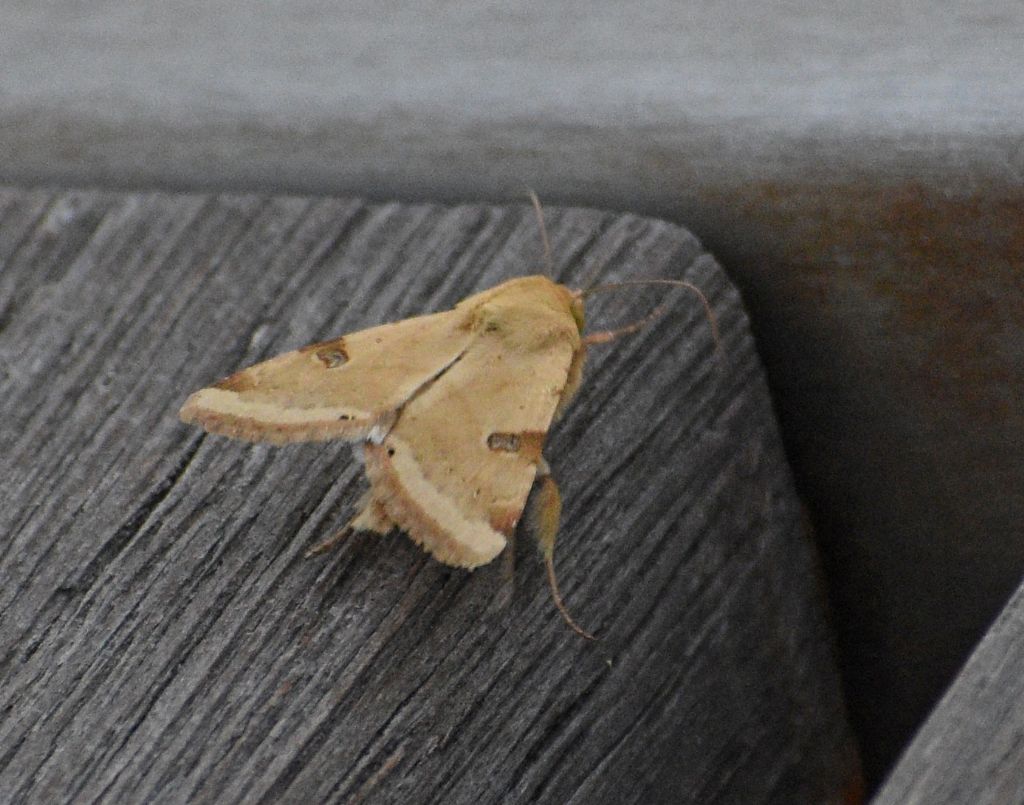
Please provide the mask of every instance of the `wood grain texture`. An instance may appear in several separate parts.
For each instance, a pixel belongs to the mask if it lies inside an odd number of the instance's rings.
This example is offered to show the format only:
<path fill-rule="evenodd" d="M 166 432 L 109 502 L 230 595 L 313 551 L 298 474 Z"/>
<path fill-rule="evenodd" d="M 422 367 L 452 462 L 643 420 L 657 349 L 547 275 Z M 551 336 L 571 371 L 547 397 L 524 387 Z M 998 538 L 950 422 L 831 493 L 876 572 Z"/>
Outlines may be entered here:
<path fill-rule="evenodd" d="M 983 805 L 1024 802 L 1024 587 L 1020 587 L 1011 599 L 940 703 L 920 730 L 874 801 L 876 805 L 897 805 L 973 803 Z"/>
<path fill-rule="evenodd" d="M 303 550 L 344 522 L 365 484 L 347 445 L 251 446 L 207 435 L 176 420 L 186 393 L 257 359 L 361 327 L 448 306 L 473 291 L 539 268 L 542 249 L 527 206 L 443 208 L 326 199 L 0 191 L 0 535 L 0 679 L 0 800 L 18 802 L 244 801 L 433 802 L 780 802 L 833 800 L 856 777 L 813 557 L 807 543 L 759 364 L 737 292 L 691 234 L 665 222 L 584 210 L 547 210 L 558 279 L 569 283 L 636 276 L 683 276 L 706 290 L 720 319 L 724 357 L 716 360 L 700 304 L 680 293 L 671 314 L 636 336 L 594 353 L 579 398 L 555 430 L 546 450 L 566 500 L 557 557 L 564 591 L 577 618 L 604 638 L 591 644 L 571 634 L 551 604 L 537 550 L 520 536 L 512 584 L 498 562 L 469 574 L 434 563 L 403 536 L 356 536 L 324 560 L 303 560 Z M 643 313 L 657 296 L 615 295 L 594 298 L 590 326 L 603 327 Z"/>

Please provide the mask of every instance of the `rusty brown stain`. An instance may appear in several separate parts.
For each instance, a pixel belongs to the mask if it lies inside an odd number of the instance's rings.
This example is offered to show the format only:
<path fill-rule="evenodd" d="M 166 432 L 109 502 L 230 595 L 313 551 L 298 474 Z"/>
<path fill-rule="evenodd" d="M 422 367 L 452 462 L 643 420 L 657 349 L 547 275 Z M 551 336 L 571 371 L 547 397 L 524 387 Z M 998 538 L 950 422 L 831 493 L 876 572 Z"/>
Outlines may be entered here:
<path fill-rule="evenodd" d="M 727 193 L 719 191 L 708 198 L 739 208 L 745 220 L 763 231 L 772 270 L 784 273 L 786 293 L 796 296 L 801 308 L 808 302 L 837 322 L 858 313 L 850 294 L 867 303 L 861 313 L 881 318 L 851 325 L 878 337 L 880 343 L 907 343 L 912 349 L 899 349 L 900 369 L 927 401 L 954 406 L 976 421 L 1000 420 L 1015 415 L 1012 391 L 1024 381 L 1020 354 L 1007 354 L 1024 327 L 1024 191 L 985 188 L 949 193 L 914 181 L 890 185 L 862 182 L 818 184 L 762 182 Z"/>

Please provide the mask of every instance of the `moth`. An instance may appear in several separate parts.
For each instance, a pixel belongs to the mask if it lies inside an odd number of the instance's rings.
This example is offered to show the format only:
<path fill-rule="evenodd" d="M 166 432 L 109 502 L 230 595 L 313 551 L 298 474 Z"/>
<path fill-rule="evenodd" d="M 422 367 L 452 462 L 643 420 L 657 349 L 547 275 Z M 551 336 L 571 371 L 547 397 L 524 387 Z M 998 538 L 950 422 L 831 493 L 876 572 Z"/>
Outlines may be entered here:
<path fill-rule="evenodd" d="M 386 534 L 397 527 L 445 565 L 472 569 L 493 561 L 504 549 L 523 516 L 532 487 L 538 484 L 529 519 L 542 552 L 555 605 L 567 623 L 583 637 L 593 637 L 573 621 L 560 596 L 554 569 L 554 549 L 561 512 L 561 496 L 542 453 L 547 432 L 580 388 L 587 348 L 635 330 L 663 309 L 623 328 L 584 335 L 584 297 L 609 285 L 578 292 L 539 274 L 512 279 L 462 300 L 452 309 L 377 326 L 292 351 L 240 371 L 191 395 L 180 410 L 180 418 L 214 433 L 252 442 L 286 443 L 346 440 L 361 447 L 369 488 L 345 529 L 308 551 L 309 556 L 328 551 L 355 530 Z M 635 280 L 683 286 L 698 292 L 710 316 L 710 307 L 696 286 L 677 280 Z M 541 220 L 546 253 L 551 254 Z"/>

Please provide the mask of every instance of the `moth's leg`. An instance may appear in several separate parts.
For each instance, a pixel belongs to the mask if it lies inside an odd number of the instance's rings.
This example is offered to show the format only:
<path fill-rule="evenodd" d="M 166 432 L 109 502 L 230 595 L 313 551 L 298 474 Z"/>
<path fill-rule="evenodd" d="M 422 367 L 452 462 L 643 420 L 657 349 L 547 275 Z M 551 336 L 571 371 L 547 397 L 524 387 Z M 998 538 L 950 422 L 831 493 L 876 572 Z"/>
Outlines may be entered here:
<path fill-rule="evenodd" d="M 306 551 L 304 557 L 311 558 L 329 552 L 355 531 L 350 522 L 343 528 Z"/>
<path fill-rule="evenodd" d="M 360 502 L 361 510 L 349 524 L 354 531 L 368 531 L 381 535 L 385 535 L 395 528 L 395 525 L 387 515 L 381 501 L 373 496 L 373 491 L 372 487 L 363 497 Z"/>
<path fill-rule="evenodd" d="M 309 549 L 304 556 L 308 558 L 328 552 L 334 548 L 354 532 L 361 531 L 367 531 L 382 534 L 388 533 L 395 526 L 386 515 L 380 502 L 374 498 L 371 489 L 365 493 L 359 502 L 360 510 L 345 527 L 328 538 Z"/>
<path fill-rule="evenodd" d="M 573 630 L 586 639 L 595 639 L 593 635 L 581 628 L 570 615 L 563 601 L 558 587 L 554 565 L 554 548 L 559 526 L 561 511 L 561 497 L 557 484 L 551 474 L 547 462 L 542 459 L 538 469 L 538 479 L 540 486 L 531 506 L 530 519 L 534 532 L 545 561 L 548 579 L 554 602 L 564 620 Z"/>
<path fill-rule="evenodd" d="M 601 344 L 610 342 L 621 336 L 637 332 L 656 319 L 661 317 L 668 310 L 668 302 L 657 305 L 652 311 L 642 318 L 617 329 L 594 332 L 584 336 L 582 343 L 584 347 L 596 344 Z"/>
<path fill-rule="evenodd" d="M 494 600 L 494 608 L 505 610 L 509 608 L 513 602 L 515 586 L 516 550 L 516 538 L 514 530 L 509 537 L 501 559 L 501 586 Z"/>
<path fill-rule="evenodd" d="M 560 418 L 581 386 L 583 370 L 586 356 L 586 344 L 581 344 L 573 354 L 566 381 L 556 407 L 555 418 Z M 545 474 L 550 475 L 545 462 Z"/>

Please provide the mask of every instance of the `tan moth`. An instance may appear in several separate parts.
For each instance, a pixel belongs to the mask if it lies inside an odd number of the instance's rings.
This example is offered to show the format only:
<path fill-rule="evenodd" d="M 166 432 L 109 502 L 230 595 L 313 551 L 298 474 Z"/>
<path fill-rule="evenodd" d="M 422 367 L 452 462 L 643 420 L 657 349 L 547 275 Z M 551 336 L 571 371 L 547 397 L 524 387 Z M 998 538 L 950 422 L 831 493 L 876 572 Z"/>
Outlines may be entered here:
<path fill-rule="evenodd" d="M 361 530 L 385 534 L 398 527 L 443 564 L 471 569 L 490 562 L 502 552 L 521 519 L 533 484 L 540 482 L 529 519 L 542 550 L 555 603 L 568 624 L 582 636 L 592 637 L 573 621 L 562 602 L 555 578 L 553 556 L 562 500 L 542 453 L 547 431 L 579 390 L 587 347 L 633 331 L 662 310 L 622 329 L 583 335 L 585 295 L 611 286 L 575 291 L 540 274 L 512 279 L 463 300 L 450 310 L 384 324 L 284 354 L 242 370 L 190 396 L 179 413 L 183 421 L 201 425 L 209 432 L 249 441 L 279 444 L 341 439 L 361 444 L 369 486 L 358 512 L 343 531 L 310 550 L 308 556 L 330 549 L 349 533 Z M 655 283 L 686 287 L 698 293 L 714 326 L 708 302 L 694 285 L 676 280 L 640 280 L 624 284 Z"/>

